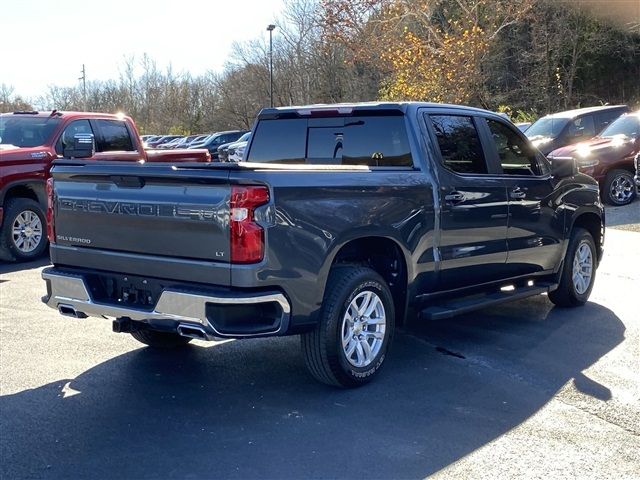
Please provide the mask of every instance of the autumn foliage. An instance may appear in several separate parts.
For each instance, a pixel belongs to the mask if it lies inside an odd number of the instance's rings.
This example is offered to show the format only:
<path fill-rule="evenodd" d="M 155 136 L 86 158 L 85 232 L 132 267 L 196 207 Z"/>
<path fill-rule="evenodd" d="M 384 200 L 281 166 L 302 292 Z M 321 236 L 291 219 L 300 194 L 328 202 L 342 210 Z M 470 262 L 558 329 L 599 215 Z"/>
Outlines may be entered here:
<path fill-rule="evenodd" d="M 525 1 L 515 2 L 488 0 L 326 0 L 322 2 L 327 42 L 341 41 L 350 48 L 352 61 L 375 61 L 378 67 L 387 72 L 387 78 L 381 88 L 380 95 L 385 100 L 422 100 L 439 102 L 466 103 L 478 96 L 478 86 L 483 83 L 482 62 L 494 37 L 500 30 L 526 13 L 530 4 Z"/>

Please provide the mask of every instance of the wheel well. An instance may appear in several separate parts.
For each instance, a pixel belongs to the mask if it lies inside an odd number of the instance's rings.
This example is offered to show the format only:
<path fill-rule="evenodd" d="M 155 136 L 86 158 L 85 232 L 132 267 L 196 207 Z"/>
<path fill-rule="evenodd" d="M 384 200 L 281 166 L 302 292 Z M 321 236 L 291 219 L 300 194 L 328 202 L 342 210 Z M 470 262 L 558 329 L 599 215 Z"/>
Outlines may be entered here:
<path fill-rule="evenodd" d="M 615 168 L 610 169 L 607 173 L 608 174 L 617 170 L 627 171 L 629 173 L 633 175 L 635 174 L 635 168 L 633 163 L 629 164 L 624 163 L 626 164 L 617 165 Z"/>
<path fill-rule="evenodd" d="M 387 238 L 379 237 L 365 237 L 348 242 L 342 247 L 334 258 L 332 265 L 351 264 L 366 266 L 374 270 L 381 275 L 388 285 L 393 296 L 396 315 L 396 324 L 399 325 L 403 323 L 406 311 L 407 289 L 407 268 L 405 259 L 401 249 L 396 242 Z"/>
<path fill-rule="evenodd" d="M 33 186 L 27 185 L 17 185 L 8 189 L 4 196 L 4 202 L 11 198 L 28 198 L 41 203 L 41 200 L 36 190 Z"/>
<path fill-rule="evenodd" d="M 601 218 L 594 213 L 584 213 L 575 219 L 573 226 L 574 228 L 579 227 L 586 229 L 592 236 L 596 245 L 598 257 L 598 261 L 600 261 L 602 256 L 603 237 L 604 233 Z"/>

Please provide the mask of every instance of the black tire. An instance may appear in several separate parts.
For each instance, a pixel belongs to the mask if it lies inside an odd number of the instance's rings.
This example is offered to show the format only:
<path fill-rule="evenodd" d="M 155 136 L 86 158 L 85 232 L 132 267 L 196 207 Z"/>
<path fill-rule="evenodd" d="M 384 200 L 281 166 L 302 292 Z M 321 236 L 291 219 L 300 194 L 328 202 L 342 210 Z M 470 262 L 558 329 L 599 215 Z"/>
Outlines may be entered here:
<path fill-rule="evenodd" d="M 191 338 L 180 336 L 179 334 L 170 332 L 163 332 L 144 328 L 137 330 L 131 332 L 132 337 L 142 343 L 154 348 L 165 349 L 173 349 L 186 346 L 191 340 Z"/>
<path fill-rule="evenodd" d="M 609 172 L 606 177 L 603 187 L 603 197 L 606 203 L 616 206 L 626 205 L 632 202 L 636 197 L 637 193 L 633 174 L 626 170 L 616 169 Z M 617 197 L 615 192 L 615 185 L 621 185 L 624 187 L 624 191 L 619 193 Z"/>
<path fill-rule="evenodd" d="M 328 385 L 343 387 L 357 387 L 370 381 L 381 369 L 393 338 L 395 319 L 394 302 L 389 288 L 380 275 L 370 268 L 355 266 L 350 267 L 334 267 L 330 273 L 322 305 L 319 323 L 313 331 L 302 334 L 301 339 L 302 352 L 308 369 L 317 380 Z M 378 351 L 366 365 L 359 367 L 351 363 L 344 348 L 348 348 L 351 343 L 343 348 L 342 340 L 343 330 L 343 320 L 351 302 L 363 292 L 371 292 L 375 294 L 382 305 L 385 318 L 384 333 L 380 332 L 382 342 Z M 372 324 L 361 331 L 358 326 L 359 338 L 369 337 L 373 346 L 377 341 L 367 335 L 373 335 L 369 329 L 379 328 Z M 354 334 L 354 344 L 360 342 L 360 352 L 362 352 L 362 340 L 357 340 Z M 355 352 L 359 359 L 360 353 Z"/>
<path fill-rule="evenodd" d="M 581 306 L 586 303 L 590 295 L 595 281 L 597 261 L 597 253 L 595 243 L 591 234 L 586 230 L 582 228 L 576 228 L 572 234 L 563 264 L 558 288 L 548 294 L 549 299 L 557 306 L 567 308 Z M 592 261 L 591 276 L 587 289 L 582 292 L 578 291 L 573 278 L 574 260 L 576 256 L 576 251 L 584 242 L 590 247 Z"/>
<path fill-rule="evenodd" d="M 40 257 L 44 252 L 48 245 L 45 214 L 42 208 L 38 202 L 28 198 L 11 198 L 5 202 L 4 209 L 4 216 L 2 226 L 0 233 L 0 259 L 8 261 L 28 261 Z M 16 243 L 13 236 L 13 226 L 19 216 L 26 212 L 31 212 L 37 215 L 40 221 L 41 229 L 39 241 L 35 247 L 29 251 L 22 250 Z"/>

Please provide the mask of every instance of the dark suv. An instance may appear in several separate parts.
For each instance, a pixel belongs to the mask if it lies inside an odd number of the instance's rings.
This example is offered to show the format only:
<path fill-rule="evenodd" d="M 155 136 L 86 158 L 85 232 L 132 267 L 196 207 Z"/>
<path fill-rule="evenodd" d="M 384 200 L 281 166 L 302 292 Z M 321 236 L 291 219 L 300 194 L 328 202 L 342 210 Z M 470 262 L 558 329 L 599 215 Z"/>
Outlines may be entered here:
<path fill-rule="evenodd" d="M 228 131 L 215 133 L 211 135 L 205 140 L 197 145 L 191 146 L 189 148 L 202 148 L 206 149 L 210 152 L 212 160 L 219 160 L 219 154 L 218 149 L 221 145 L 237 141 L 240 137 L 247 132 L 243 130 L 237 130 L 233 131 Z"/>
<path fill-rule="evenodd" d="M 525 134 L 540 151 L 546 155 L 561 147 L 587 140 L 595 136 L 621 115 L 630 111 L 629 107 L 625 105 L 618 105 L 614 106 L 604 106 L 584 108 L 550 114 L 539 119 L 526 130 Z"/>

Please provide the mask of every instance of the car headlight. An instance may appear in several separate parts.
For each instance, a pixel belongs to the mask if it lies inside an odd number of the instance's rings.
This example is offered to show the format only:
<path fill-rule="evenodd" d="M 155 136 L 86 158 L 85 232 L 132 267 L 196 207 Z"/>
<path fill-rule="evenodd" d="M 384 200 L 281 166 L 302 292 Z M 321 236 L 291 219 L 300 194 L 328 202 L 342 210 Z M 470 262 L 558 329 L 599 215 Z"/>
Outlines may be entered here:
<path fill-rule="evenodd" d="M 592 168 L 598 165 L 599 164 L 599 160 L 595 158 L 590 158 L 592 159 L 580 159 L 578 163 L 579 168 L 581 169 L 585 169 Z"/>

